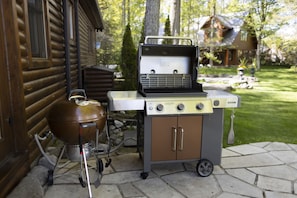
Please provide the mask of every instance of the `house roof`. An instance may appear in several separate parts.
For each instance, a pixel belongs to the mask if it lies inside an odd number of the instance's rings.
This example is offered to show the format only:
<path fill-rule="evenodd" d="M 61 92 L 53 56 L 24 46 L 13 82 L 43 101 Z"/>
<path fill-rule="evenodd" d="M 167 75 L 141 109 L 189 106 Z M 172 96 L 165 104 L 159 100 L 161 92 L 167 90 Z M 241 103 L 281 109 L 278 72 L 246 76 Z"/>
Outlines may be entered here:
<path fill-rule="evenodd" d="M 82 7 L 85 11 L 88 17 L 94 26 L 96 30 L 97 29 L 101 31 L 104 29 L 102 16 L 101 13 L 97 0 L 80 0 L 79 3 L 80 3 Z"/>
<path fill-rule="evenodd" d="M 241 13 L 236 13 L 220 15 L 211 16 L 207 17 L 206 21 L 204 18 L 204 23 L 202 24 L 200 29 L 202 30 L 208 27 L 209 27 L 209 23 L 214 16 L 216 20 L 220 21 L 221 24 L 225 26 L 225 28 L 229 29 L 221 42 L 216 45 L 219 46 L 232 46 L 233 43 L 235 39 L 239 33 L 241 28 L 244 24 L 244 20 L 245 16 L 249 13 L 245 12 L 239 12 Z M 202 45 L 204 44 L 204 40 L 199 41 Z M 203 33 L 204 35 L 204 30 Z M 202 38 L 204 37 L 199 37 Z"/>

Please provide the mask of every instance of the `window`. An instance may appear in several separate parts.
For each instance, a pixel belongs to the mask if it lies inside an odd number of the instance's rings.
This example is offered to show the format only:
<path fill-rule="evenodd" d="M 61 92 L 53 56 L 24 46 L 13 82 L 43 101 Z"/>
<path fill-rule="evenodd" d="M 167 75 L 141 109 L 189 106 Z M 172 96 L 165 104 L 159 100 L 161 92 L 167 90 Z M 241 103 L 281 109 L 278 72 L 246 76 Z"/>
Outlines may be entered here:
<path fill-rule="evenodd" d="M 30 36 L 30 45 L 31 49 L 29 58 L 30 62 L 30 68 L 50 67 L 51 63 L 51 51 L 49 45 L 50 38 L 49 35 L 48 9 L 47 0 L 28 0 L 28 19 L 29 27 L 28 25 Z"/>
<path fill-rule="evenodd" d="M 241 30 L 241 41 L 247 41 L 248 33 L 247 31 L 243 30 Z"/>
<path fill-rule="evenodd" d="M 233 61 L 234 60 L 235 50 L 229 50 L 229 61 Z"/>
<path fill-rule="evenodd" d="M 46 37 L 45 24 L 44 8 L 43 1 L 41 0 L 28 0 L 29 23 L 30 34 L 31 46 L 32 57 L 45 58 L 47 58 Z"/>

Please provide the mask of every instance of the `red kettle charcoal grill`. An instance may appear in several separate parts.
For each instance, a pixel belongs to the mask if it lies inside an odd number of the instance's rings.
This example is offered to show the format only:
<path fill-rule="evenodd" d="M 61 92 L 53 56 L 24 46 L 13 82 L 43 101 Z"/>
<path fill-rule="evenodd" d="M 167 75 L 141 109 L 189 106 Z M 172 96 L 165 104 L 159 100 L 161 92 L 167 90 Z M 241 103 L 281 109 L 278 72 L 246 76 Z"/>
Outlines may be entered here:
<path fill-rule="evenodd" d="M 106 112 L 99 102 L 94 100 L 88 100 L 85 91 L 81 89 L 76 89 L 71 91 L 67 101 L 59 101 L 52 106 L 47 117 L 48 123 L 52 133 L 58 138 L 64 142 L 64 145 L 61 150 L 57 161 L 55 167 L 56 168 L 65 150 L 69 161 L 80 162 L 81 166 L 81 173 L 79 177 L 79 181 L 83 187 L 86 187 L 86 183 L 81 176 L 84 170 L 90 197 L 92 197 L 87 163 L 87 159 L 93 154 L 95 155 L 97 164 L 97 172 L 101 175 L 103 168 L 102 160 L 97 155 L 105 151 L 99 148 L 98 139 L 105 126 L 106 120 Z M 49 171 L 48 180 L 49 185 L 53 185 L 54 171 L 56 169 Z M 99 175 L 97 181 L 98 186 L 100 184 Z"/>

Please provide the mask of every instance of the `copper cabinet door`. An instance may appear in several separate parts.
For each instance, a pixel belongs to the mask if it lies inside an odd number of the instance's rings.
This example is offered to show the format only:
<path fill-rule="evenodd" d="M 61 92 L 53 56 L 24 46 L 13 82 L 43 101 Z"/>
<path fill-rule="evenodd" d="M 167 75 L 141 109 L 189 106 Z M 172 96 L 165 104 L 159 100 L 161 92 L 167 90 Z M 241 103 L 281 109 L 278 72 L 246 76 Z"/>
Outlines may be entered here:
<path fill-rule="evenodd" d="M 152 153 L 151 160 L 154 161 L 185 160 L 188 159 L 200 159 L 201 145 L 202 119 L 202 116 L 178 116 L 152 117 Z"/>

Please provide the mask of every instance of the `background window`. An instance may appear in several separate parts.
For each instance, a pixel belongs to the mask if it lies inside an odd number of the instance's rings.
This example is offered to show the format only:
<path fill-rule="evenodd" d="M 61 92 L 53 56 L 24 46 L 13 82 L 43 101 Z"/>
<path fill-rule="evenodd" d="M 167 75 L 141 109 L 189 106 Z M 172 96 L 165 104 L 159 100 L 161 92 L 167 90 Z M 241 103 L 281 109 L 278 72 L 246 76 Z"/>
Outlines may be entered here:
<path fill-rule="evenodd" d="M 46 43 L 45 21 L 44 12 L 43 0 L 28 0 L 28 4 L 29 24 L 30 33 L 31 47 L 32 57 L 45 58 L 47 58 Z"/>
<path fill-rule="evenodd" d="M 243 30 L 241 30 L 241 40 L 243 41 L 247 41 L 248 33 L 247 31 Z"/>

